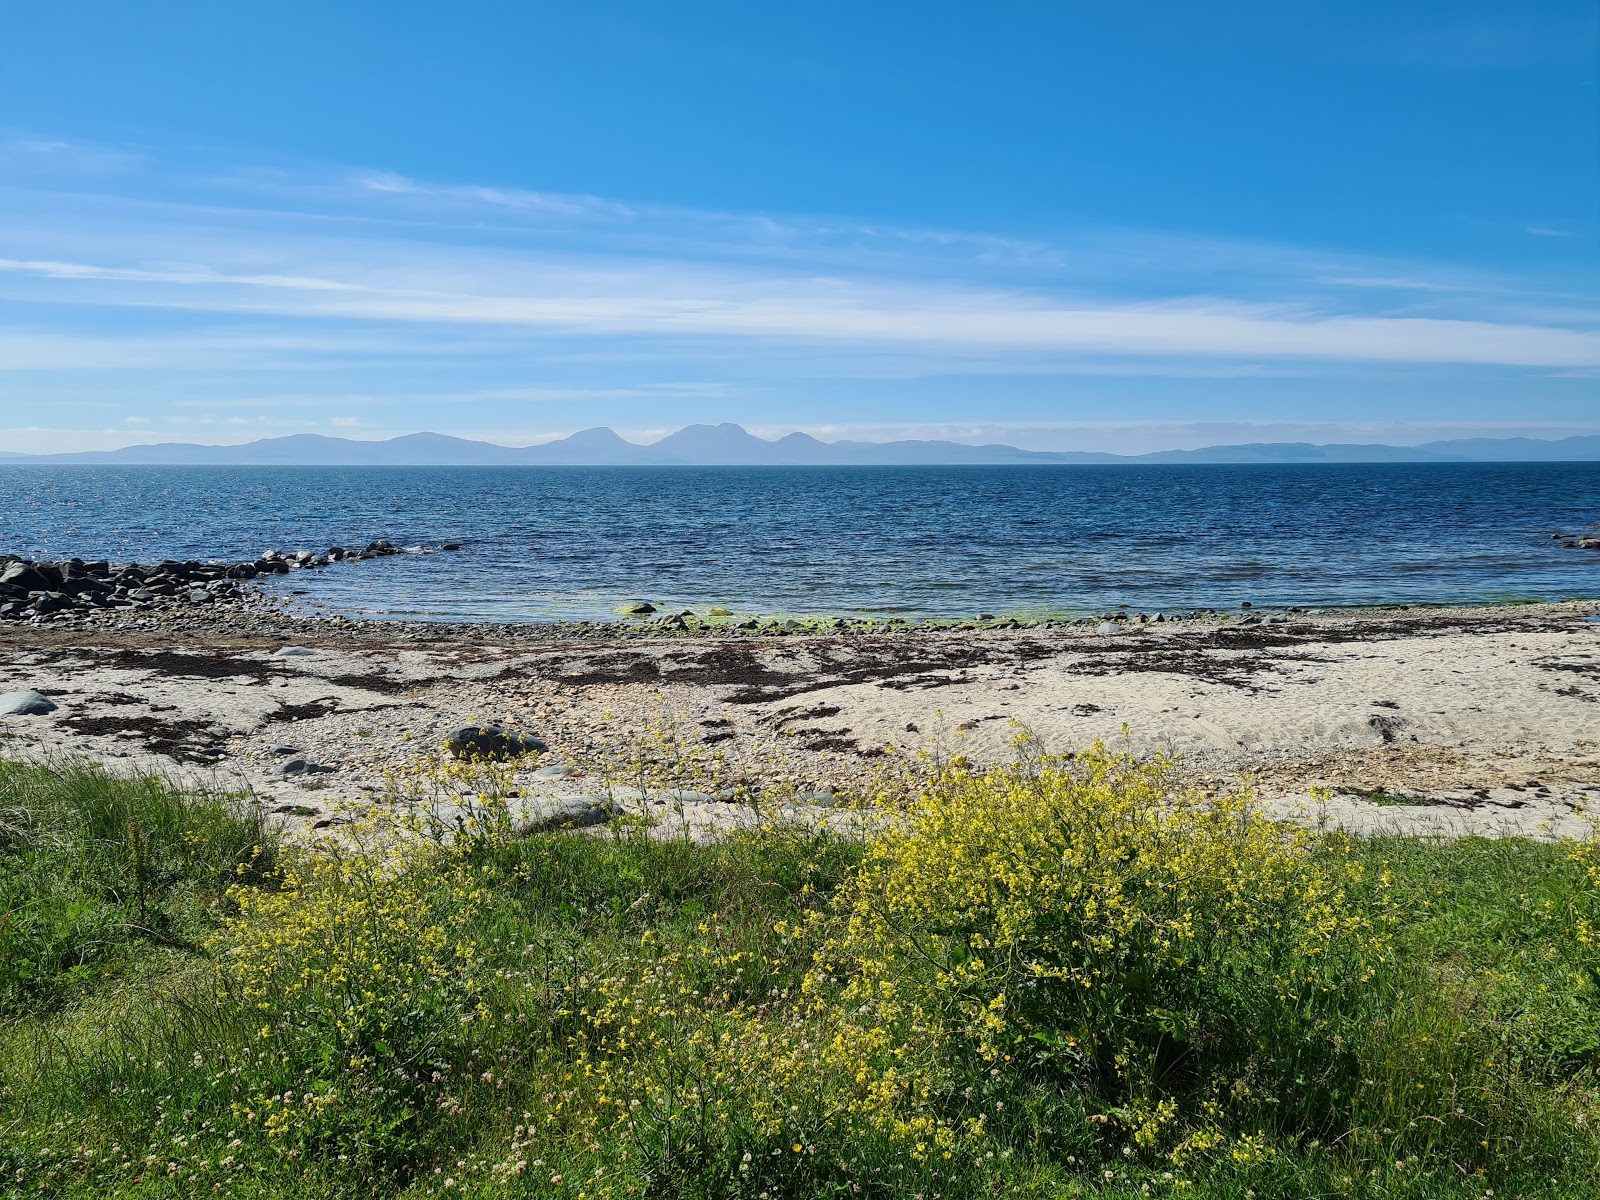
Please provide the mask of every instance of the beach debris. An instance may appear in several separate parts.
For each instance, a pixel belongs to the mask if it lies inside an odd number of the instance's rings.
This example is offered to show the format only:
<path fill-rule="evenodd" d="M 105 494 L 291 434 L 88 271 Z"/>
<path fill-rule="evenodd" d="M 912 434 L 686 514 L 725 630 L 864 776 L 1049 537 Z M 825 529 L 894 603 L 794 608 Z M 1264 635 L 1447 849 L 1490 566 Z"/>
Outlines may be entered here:
<path fill-rule="evenodd" d="M 35 690 L 23 690 L 0 694 L 0 715 L 46 715 L 57 710 L 59 705 Z"/>
<path fill-rule="evenodd" d="M 445 747 L 456 759 L 471 760 L 502 760 L 543 752 L 548 748 L 545 742 L 535 736 L 511 730 L 496 724 L 463 725 L 450 732 L 445 741 Z"/>

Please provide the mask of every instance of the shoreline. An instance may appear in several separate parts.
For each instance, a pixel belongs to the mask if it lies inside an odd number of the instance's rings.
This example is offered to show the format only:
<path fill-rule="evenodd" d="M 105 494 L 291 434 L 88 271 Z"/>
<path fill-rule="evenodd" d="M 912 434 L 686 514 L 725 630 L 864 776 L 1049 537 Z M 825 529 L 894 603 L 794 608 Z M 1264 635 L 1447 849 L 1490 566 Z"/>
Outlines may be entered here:
<path fill-rule="evenodd" d="M 389 771 L 407 770 L 461 724 L 493 721 L 544 739 L 550 749 L 515 772 L 523 795 L 574 801 L 594 794 L 604 764 L 649 737 L 667 737 L 708 772 L 682 805 L 663 795 L 637 799 L 712 832 L 746 817 L 713 793 L 743 782 L 775 785 L 820 814 L 885 770 L 937 747 L 985 763 L 1006 761 L 1022 728 L 1058 752 L 1129 733 L 1136 750 L 1178 754 L 1189 779 L 1212 787 L 1250 776 L 1269 812 L 1371 832 L 1585 836 L 1583 811 L 1600 805 L 1600 599 L 1549 604 L 1325 611 L 1243 623 L 1249 612 L 1226 619 L 968 629 L 922 625 L 859 631 L 722 632 L 611 622 L 583 627 L 368 622 L 287 614 L 187 611 L 153 622 L 152 615 L 99 614 L 80 624 L 8 625 L 0 642 L 0 691 L 37 689 L 59 707 L 48 715 L 0 717 L 0 729 L 23 754 L 83 754 L 122 769 L 174 774 L 255 793 L 287 823 L 310 832 L 373 800 Z M 316 769 L 285 776 L 285 746 Z M 1309 788 L 1329 788 L 1330 802 L 1311 801 Z"/>

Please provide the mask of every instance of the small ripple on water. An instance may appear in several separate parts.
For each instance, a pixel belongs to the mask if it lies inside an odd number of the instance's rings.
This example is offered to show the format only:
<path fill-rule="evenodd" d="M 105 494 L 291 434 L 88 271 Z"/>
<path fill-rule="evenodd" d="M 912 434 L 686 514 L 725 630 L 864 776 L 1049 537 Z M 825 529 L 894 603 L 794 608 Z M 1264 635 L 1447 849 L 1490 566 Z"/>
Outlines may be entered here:
<path fill-rule="evenodd" d="M 1380 465 L 1309 467 L 787 469 L 261 468 L 0 468 L 1 550 L 37 557 L 240 558 L 266 548 L 318 548 L 385 537 L 403 545 L 465 542 L 464 552 L 335 567 L 306 583 L 320 608 L 420 619 L 513 620 L 605 616 L 623 599 L 644 596 L 680 608 L 721 602 L 745 611 L 818 611 L 944 615 L 1037 608 L 1101 612 L 1111 601 L 1152 611 L 1255 601 L 1324 606 L 1600 596 L 1600 555 L 1559 547 L 1542 531 L 1590 527 L 1600 512 L 1600 464 Z"/>

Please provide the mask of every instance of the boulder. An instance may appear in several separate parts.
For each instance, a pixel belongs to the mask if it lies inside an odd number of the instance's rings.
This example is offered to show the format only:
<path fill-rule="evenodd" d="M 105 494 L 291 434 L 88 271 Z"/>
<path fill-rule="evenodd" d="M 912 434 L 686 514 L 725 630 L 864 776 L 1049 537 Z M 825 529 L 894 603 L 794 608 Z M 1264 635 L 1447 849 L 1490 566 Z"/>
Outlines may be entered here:
<path fill-rule="evenodd" d="M 445 740 L 445 747 L 456 759 L 471 760 L 505 760 L 545 751 L 548 747 L 541 739 L 494 724 L 462 726 L 452 731 Z"/>
<path fill-rule="evenodd" d="M 11 563 L 0 576 L 0 583 L 7 584 L 27 592 L 36 591 L 48 591 L 54 588 L 55 582 L 29 564 L 21 562 Z"/>
<path fill-rule="evenodd" d="M 284 646 L 274 651 L 271 657 L 276 658 L 283 658 L 312 656 L 317 652 L 312 649 L 296 646 Z"/>
<path fill-rule="evenodd" d="M 551 796 L 547 797 L 534 797 L 512 802 L 508 809 L 508 816 L 514 830 L 522 835 L 558 829 L 582 828 L 604 823 L 615 815 L 613 807 L 601 799 Z"/>
<path fill-rule="evenodd" d="M 655 606 L 646 601 L 632 601 L 618 606 L 614 611 L 619 615 L 634 616 L 640 616 L 652 614 L 657 611 Z"/>
<path fill-rule="evenodd" d="M 37 691 L 24 690 L 0 694 L 0 715 L 47 715 L 59 707 L 54 702 Z"/>

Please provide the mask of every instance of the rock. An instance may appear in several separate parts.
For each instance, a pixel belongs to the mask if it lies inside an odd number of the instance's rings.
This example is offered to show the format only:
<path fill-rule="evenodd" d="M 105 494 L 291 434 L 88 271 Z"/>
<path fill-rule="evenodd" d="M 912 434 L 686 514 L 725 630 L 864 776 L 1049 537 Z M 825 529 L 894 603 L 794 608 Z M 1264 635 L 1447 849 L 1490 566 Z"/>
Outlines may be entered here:
<path fill-rule="evenodd" d="M 580 774 L 576 768 L 565 765 L 552 765 L 539 768 L 533 772 L 534 778 L 549 779 L 556 779 L 569 778 Z"/>
<path fill-rule="evenodd" d="M 732 610 L 720 605 L 714 605 L 706 610 L 706 616 L 711 617 L 728 617 L 733 615 Z"/>
<path fill-rule="evenodd" d="M 799 803 L 808 805 L 830 807 L 836 805 L 838 801 L 837 795 L 830 791 L 818 790 L 799 794 L 796 799 Z"/>
<path fill-rule="evenodd" d="M 316 651 L 312 649 L 298 646 L 284 646 L 274 651 L 271 657 L 276 658 L 302 657 L 315 655 Z"/>
<path fill-rule="evenodd" d="M 273 769 L 273 774 L 285 776 L 301 775 L 333 772 L 335 768 L 322 764 L 313 756 L 292 758 Z"/>
<path fill-rule="evenodd" d="M 0 694 L 0 715 L 46 715 L 57 710 L 58 705 L 37 691 L 26 690 Z"/>
<path fill-rule="evenodd" d="M 1120 632 L 1122 628 L 1120 624 L 1110 621 L 1102 621 L 1096 627 L 1096 633 L 1101 634 L 1115 634 Z"/>
<path fill-rule="evenodd" d="M 458 543 L 451 542 L 441 543 L 438 549 L 442 551 L 459 551 L 462 546 Z"/>
<path fill-rule="evenodd" d="M 582 828 L 604 823 L 616 814 L 611 805 L 600 799 L 549 796 L 529 798 L 514 802 L 508 808 L 508 816 L 515 831 L 522 835 L 558 829 Z"/>
<path fill-rule="evenodd" d="M 54 588 L 58 582 L 49 578 L 29 564 L 22 562 L 14 562 L 0 574 L 0 583 L 10 585 L 24 591 L 48 591 Z"/>
<path fill-rule="evenodd" d="M 272 744 L 267 747 L 269 753 L 277 755 L 293 755 L 301 753 L 301 748 L 283 744 Z"/>
<path fill-rule="evenodd" d="M 619 606 L 614 610 L 618 615 L 633 616 L 651 615 L 657 611 L 655 606 L 645 601 L 632 601 Z"/>
<path fill-rule="evenodd" d="M 445 740 L 445 748 L 458 759 L 473 760 L 502 760 L 545 751 L 548 747 L 543 741 L 534 736 L 510 730 L 498 725 L 461 726 L 451 732 Z"/>

